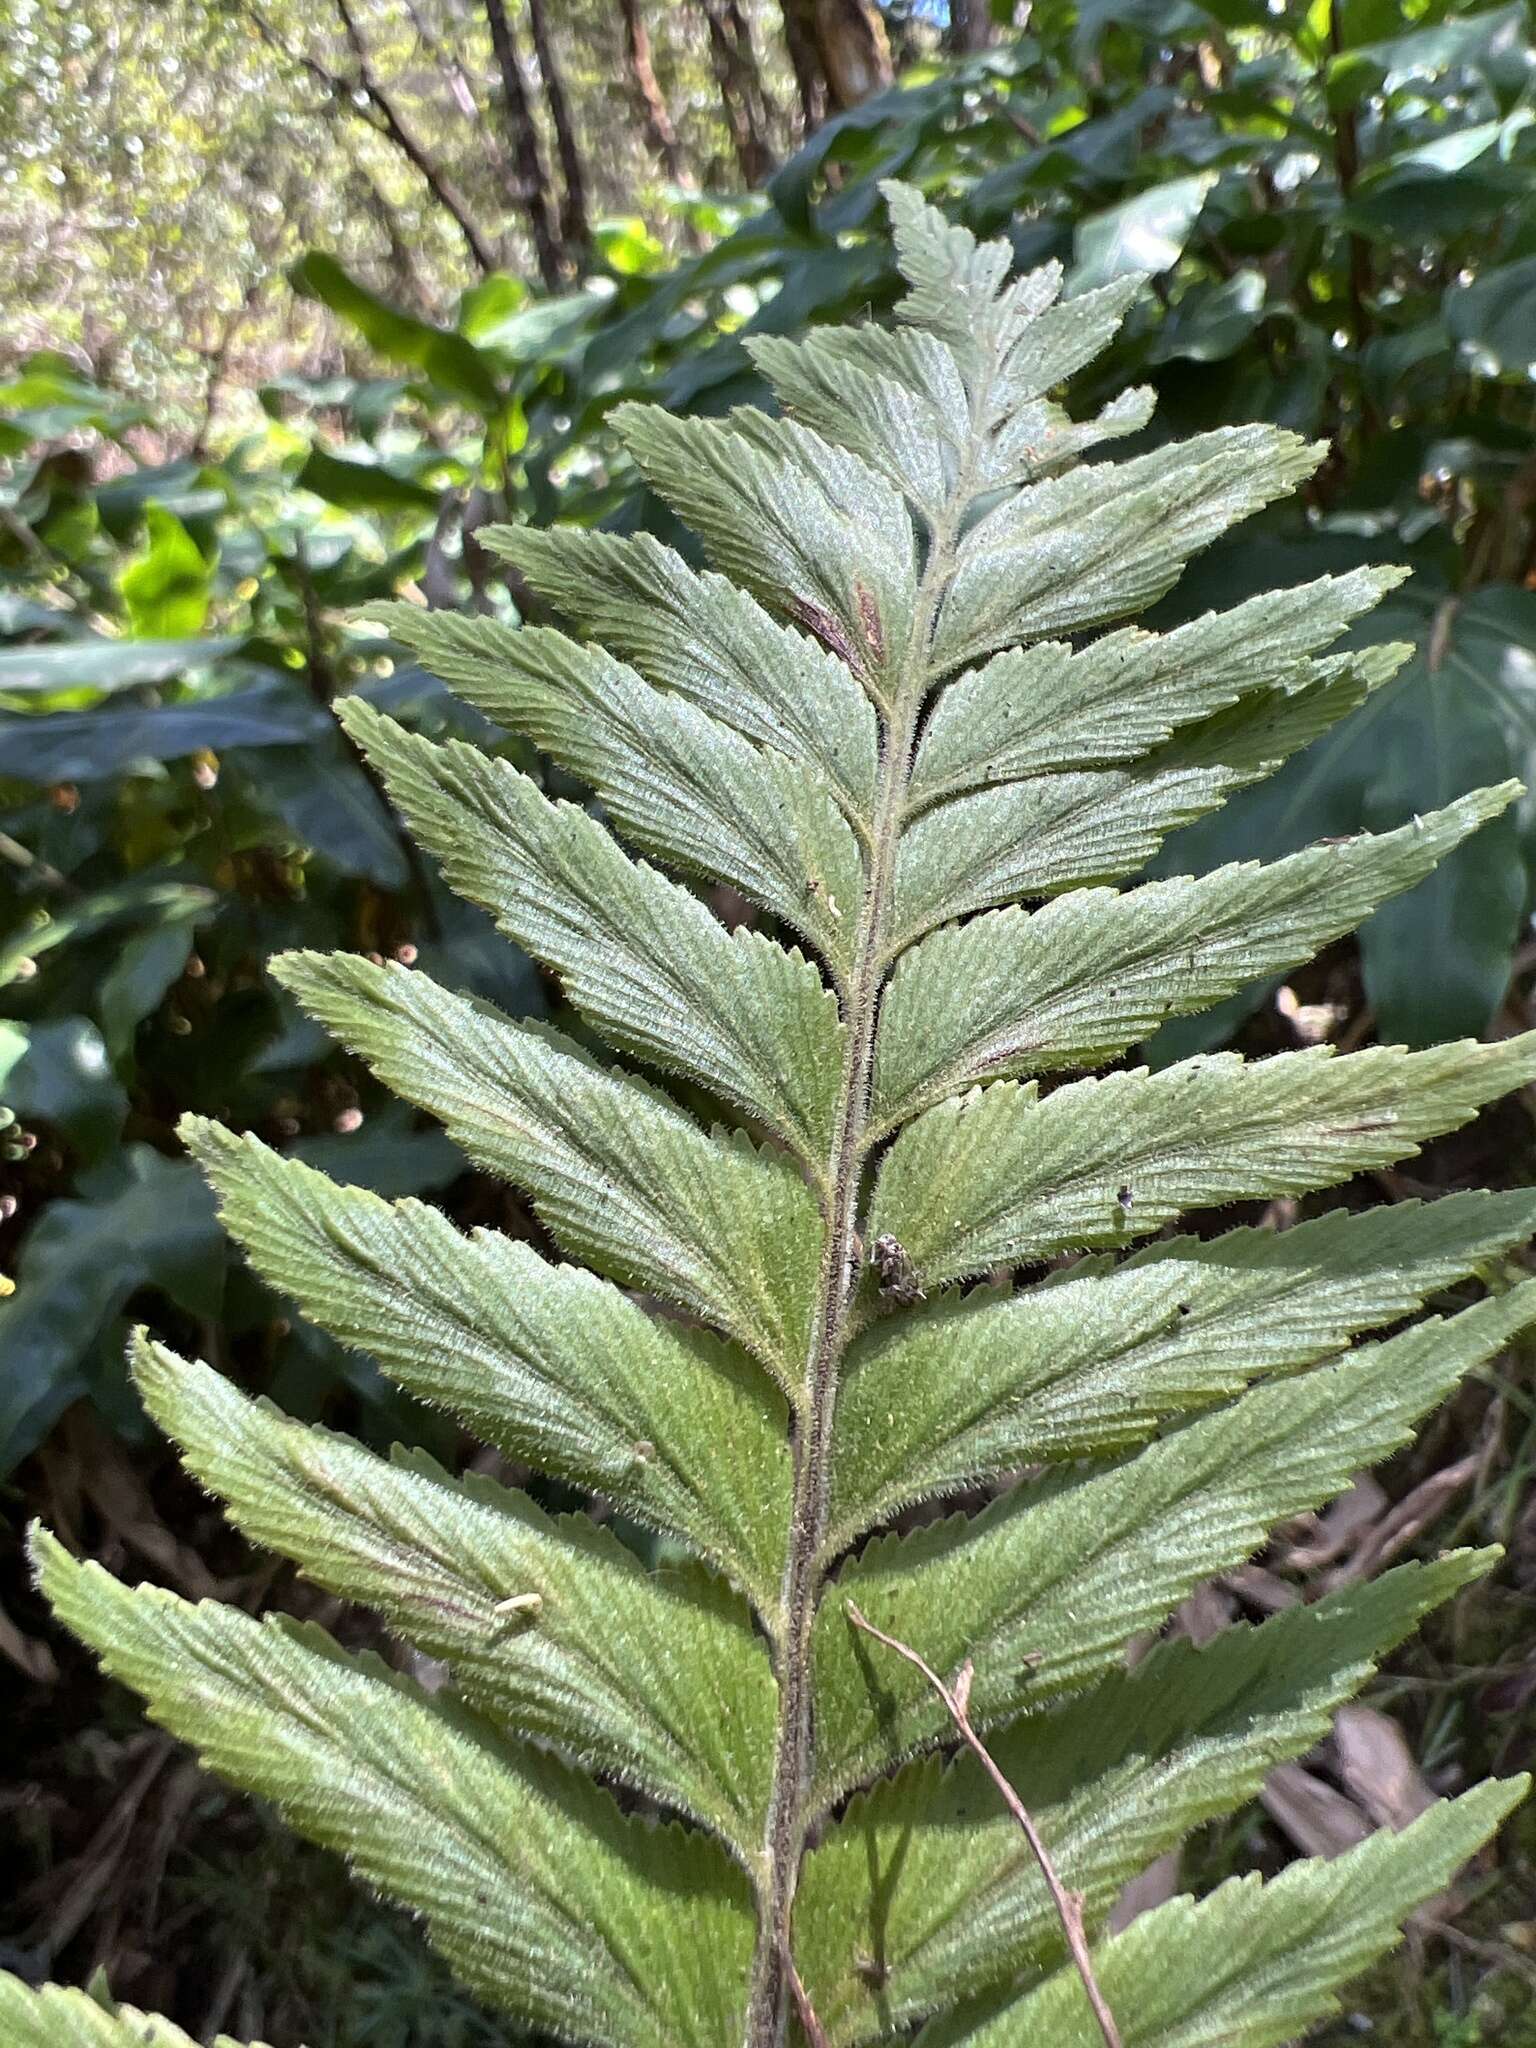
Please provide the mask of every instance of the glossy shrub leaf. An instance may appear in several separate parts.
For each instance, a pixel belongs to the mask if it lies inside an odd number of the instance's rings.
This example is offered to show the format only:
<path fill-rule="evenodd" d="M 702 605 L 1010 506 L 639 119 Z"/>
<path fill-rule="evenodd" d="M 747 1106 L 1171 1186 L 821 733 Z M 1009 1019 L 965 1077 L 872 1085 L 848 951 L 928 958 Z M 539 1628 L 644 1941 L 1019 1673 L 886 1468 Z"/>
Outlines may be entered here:
<path fill-rule="evenodd" d="M 1469 282 L 1452 288 L 1447 294 L 1444 314 L 1446 327 L 1452 338 L 1496 371 L 1527 371 L 1536 359 L 1536 258 L 1530 257 L 1483 271 Z"/>
<path fill-rule="evenodd" d="M 1179 833 L 1157 858 L 1163 872 L 1203 870 L 1240 854 L 1273 857 L 1317 837 L 1344 838 L 1412 823 L 1468 788 L 1514 776 L 1529 786 L 1533 769 L 1532 706 L 1536 701 L 1536 596 L 1499 584 L 1454 597 L 1412 585 L 1389 600 L 1381 615 L 1388 630 L 1414 643 L 1414 657 L 1360 714 L 1324 736 L 1264 786 L 1239 794 L 1228 811 Z M 1365 921 L 1361 941 L 1367 991 L 1383 1037 L 1422 1045 L 1444 1035 L 1485 1029 L 1508 981 L 1509 958 L 1529 889 L 1523 815 L 1508 814 L 1474 836 L 1413 890 Z M 1174 1056 L 1203 1042 L 1199 1025 L 1166 1032 L 1154 1055 Z"/>
<path fill-rule="evenodd" d="M 1141 274 L 1164 271 L 1176 263 L 1215 179 L 1208 173 L 1166 182 L 1082 221 L 1076 230 L 1073 289 L 1080 292 L 1106 283 L 1126 273 Z"/>
<path fill-rule="evenodd" d="M 194 1168 L 135 1143 L 106 1159 L 81 1182 L 78 1195 L 52 1203 L 23 1243 L 16 1292 L 0 1302 L 0 1341 L 8 1364 L 0 1394 L 0 1470 L 10 1471 L 39 1444 L 67 1406 L 86 1392 L 98 1347 L 130 1299 L 142 1289 L 159 1290 L 204 1315 L 217 1312 L 223 1272 L 222 1248 L 212 1203 Z"/>
<path fill-rule="evenodd" d="M 181 520 L 167 506 L 152 500 L 145 507 L 146 546 L 143 553 L 123 569 L 118 584 L 135 637 L 154 639 L 191 638 L 200 632 L 207 616 L 212 584 L 212 569 Z"/>
<path fill-rule="evenodd" d="M 212 637 L 162 640 L 92 637 L 0 651 L 0 694 L 110 693 L 163 682 L 182 674 L 205 669 L 239 644 L 233 639 Z"/>
<path fill-rule="evenodd" d="M 494 412 L 500 401 L 500 389 L 482 353 L 464 336 L 431 325 L 389 304 L 362 286 L 331 256 L 312 249 L 293 268 L 290 279 L 303 295 L 314 297 L 349 321 L 385 359 L 411 366 L 444 391 L 486 413 Z"/>
<path fill-rule="evenodd" d="M 178 760 L 199 753 L 247 747 L 274 749 L 300 744 L 324 745 L 330 737 L 322 710 L 284 678 L 259 680 L 226 695 L 202 696 L 170 704 L 0 715 L 0 773 L 31 781 L 89 783 L 130 772 L 146 763 Z"/>
<path fill-rule="evenodd" d="M 431 512 L 437 505 L 437 494 L 427 486 L 376 463 L 367 463 L 341 458 L 320 447 L 311 448 L 295 481 L 298 488 L 311 491 L 331 504 L 348 511 L 390 513 Z"/>

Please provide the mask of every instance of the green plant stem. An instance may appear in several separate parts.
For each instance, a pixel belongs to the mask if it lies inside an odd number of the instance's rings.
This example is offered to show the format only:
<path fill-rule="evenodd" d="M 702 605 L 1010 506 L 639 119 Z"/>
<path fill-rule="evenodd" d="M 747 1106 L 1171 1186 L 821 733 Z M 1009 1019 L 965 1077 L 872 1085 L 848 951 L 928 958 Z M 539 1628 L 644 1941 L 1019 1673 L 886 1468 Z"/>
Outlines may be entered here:
<path fill-rule="evenodd" d="M 828 1516 L 830 1438 L 839 1369 L 862 1267 L 857 1222 L 886 918 L 915 724 L 914 691 L 893 707 L 893 722 L 885 729 L 869 873 L 845 1010 L 848 1036 L 828 1178 L 828 1214 L 806 1386 L 796 1420 L 795 1490 L 783 1598 L 783 1631 L 779 1647 L 780 1719 L 768 1823 L 759 1931 L 748 2014 L 747 2038 L 752 2048 L 772 2048 L 783 2039 L 787 2013 L 789 1922 L 805 1831 L 814 1746 L 810 1691 L 810 1639 L 822 1574 L 821 1554 Z"/>
<path fill-rule="evenodd" d="M 858 1224 L 863 1169 L 871 1141 L 868 1115 L 881 988 L 890 964 L 888 919 L 899 839 L 906 815 L 913 749 L 929 674 L 931 638 L 953 566 L 961 519 L 972 495 L 974 465 L 981 434 L 975 399 L 971 443 L 941 518 L 936 522 L 907 642 L 896 668 L 888 714 L 882 716 L 881 759 L 865 890 L 843 1010 L 847 1037 L 827 1178 L 826 1230 L 804 1391 L 796 1412 L 795 1483 L 777 1655 L 780 1713 L 759 1894 L 759 1924 L 746 2021 L 747 2048 L 776 2048 L 784 2040 L 790 2002 L 801 2004 L 803 2029 L 814 2044 L 817 2024 L 794 1975 L 790 1943 L 794 1893 L 809 1826 L 815 1738 L 811 1696 L 811 1633 L 827 1563 L 824 1553 L 830 1502 L 830 1447 L 839 1375 L 864 1266 Z"/>

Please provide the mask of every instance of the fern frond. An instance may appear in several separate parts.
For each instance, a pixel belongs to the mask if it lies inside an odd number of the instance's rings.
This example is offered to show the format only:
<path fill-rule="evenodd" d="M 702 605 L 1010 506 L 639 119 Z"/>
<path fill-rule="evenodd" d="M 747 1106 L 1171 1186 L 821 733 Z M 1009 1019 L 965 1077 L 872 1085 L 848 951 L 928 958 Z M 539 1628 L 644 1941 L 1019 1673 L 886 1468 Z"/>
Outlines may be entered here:
<path fill-rule="evenodd" d="M 810 962 L 753 931 L 728 932 L 694 895 L 622 853 L 610 834 L 575 805 L 551 803 L 524 775 L 462 743 L 435 745 L 411 734 L 354 698 L 343 708 L 343 723 L 374 764 L 416 836 L 441 861 L 445 875 L 460 892 L 489 910 L 510 938 L 560 973 L 572 1001 L 615 1047 L 698 1081 L 776 1131 L 817 1172 L 830 1144 L 843 1034 L 835 1000 Z"/>
<path fill-rule="evenodd" d="M 969 406 L 963 384 L 951 365 L 929 352 L 914 364 L 919 376 L 890 374 L 890 350 L 902 340 L 870 327 L 852 332 L 824 329 L 797 343 L 778 337 L 755 337 L 745 344 L 786 412 L 848 449 L 905 495 L 915 511 L 927 517 L 939 515 L 968 441 Z M 1075 423 L 1059 406 L 1039 402 L 1011 416 L 977 469 L 976 482 L 981 491 L 1003 489 L 1049 473 L 1103 442 L 1139 431 L 1151 418 L 1154 393 L 1144 387 L 1116 398 L 1092 419 Z M 934 390 L 926 389 L 922 369 L 932 370 Z"/>
<path fill-rule="evenodd" d="M 1034 1083 L 999 1082 L 930 1108 L 899 1135 L 883 1165 L 872 1203 L 871 1228 L 900 1242 L 922 1288 L 935 1288 L 993 1266 L 1036 1260 L 1065 1249 L 1122 1246 L 1163 1227 L 1188 1210 L 1308 1193 L 1415 1154 L 1422 1140 L 1463 1125 L 1488 1098 L 1536 1078 L 1536 1032 L 1491 1045 L 1451 1045 L 1420 1053 L 1375 1047 L 1343 1061 L 1321 1046 L 1250 1064 L 1234 1054 L 1197 1057 L 1156 1073 L 1141 1069 L 1065 1085 L 1041 1098 Z"/>
<path fill-rule="evenodd" d="M 796 1387 L 815 1280 L 818 1245 L 815 1205 L 804 1183 L 784 1158 L 756 1149 L 740 1134 L 707 1134 L 665 1097 L 634 1077 L 605 1070 L 573 1042 L 541 1027 L 517 1024 L 394 963 L 379 967 L 355 956 L 289 954 L 273 964 L 275 976 L 394 1091 L 436 1115 L 472 1159 L 528 1190 L 545 1222 L 564 1247 L 627 1284 L 665 1296 L 720 1326 L 763 1360 L 787 1388 Z"/>
<path fill-rule="evenodd" d="M 910 289 L 896 310 L 903 324 L 948 349 L 959 377 L 978 405 L 977 423 L 967 431 L 990 436 L 998 423 L 1074 374 L 1104 350 L 1145 282 L 1132 275 L 1057 304 L 1064 278 L 1060 264 L 1049 263 L 1011 282 L 1012 257 L 1005 241 L 978 243 L 968 230 L 951 223 L 912 188 L 892 179 L 882 185 L 890 210 L 899 265 Z"/>
<path fill-rule="evenodd" d="M 969 1712 L 979 1729 L 1088 1683 L 1112 1665 L 1134 1635 L 1161 1622 L 1201 1581 L 1248 1559 L 1273 1523 L 1314 1508 L 1345 1489 L 1352 1473 L 1400 1447 L 1421 1415 L 1536 1316 L 1536 1280 L 1445 1320 L 1432 1319 L 1384 1342 L 1357 1347 L 1319 1370 L 1262 1386 L 1147 1447 L 1135 1460 L 1032 1497 L 1026 1489 L 972 1520 L 960 1516 L 910 1537 L 880 1537 L 844 1570 L 816 1619 L 814 1655 L 819 1708 L 817 1810 L 920 1747 L 946 1737 L 948 1720 L 920 1678 L 905 1667 L 878 1673 L 879 1716 L 870 1715 L 870 1658 L 845 1615 L 850 1600 L 888 1633 L 922 1643 L 936 1669 L 956 1669 L 969 1656 L 976 1665 Z"/>
<path fill-rule="evenodd" d="M 827 1549 L 834 1556 L 864 1531 L 904 1508 L 1043 1461 L 1111 1457 L 1149 1440 L 1160 1428 L 1230 1397 L 1265 1376 L 1294 1372 L 1340 1352 L 1358 1332 L 1395 1323 L 1433 1294 L 1525 1242 L 1536 1232 L 1536 1193 L 1452 1196 L 1428 1205 L 1402 1203 L 1354 1214 L 1335 1212 L 1283 1232 L 1247 1228 L 1207 1241 L 1177 1239 L 1152 1245 L 1120 1263 L 1071 1269 L 1056 1284 L 1007 1295 L 983 1287 L 954 1302 L 942 1297 L 918 1314 L 884 1319 L 851 1346 L 840 1404 Z"/>
<path fill-rule="evenodd" d="M 1191 554 L 1309 474 L 1320 452 L 1271 426 L 1238 427 L 1081 463 L 1148 419 L 1142 391 L 1075 421 L 1057 387 L 1111 338 L 1137 282 L 1062 300 L 1058 266 L 1026 275 L 898 185 L 888 192 L 908 294 L 897 321 L 753 343 L 785 411 L 679 421 L 627 405 L 613 416 L 640 471 L 694 530 L 714 566 L 698 570 L 648 537 L 497 530 L 492 542 L 577 634 L 392 606 L 377 615 L 470 703 L 588 787 L 593 807 L 554 801 L 507 761 L 413 735 L 356 700 L 342 717 L 446 877 L 554 974 L 601 1044 L 721 1106 L 712 1130 L 640 1073 L 399 966 L 298 953 L 274 971 L 339 1041 L 527 1199 L 570 1266 L 411 1201 L 388 1203 L 199 1119 L 184 1129 L 256 1271 L 314 1321 L 537 1474 L 568 1482 L 666 1540 L 654 1567 L 616 1531 L 518 1492 L 304 1427 L 153 1343 L 136 1360 L 147 1402 L 237 1524 L 446 1670 L 434 1696 L 309 1630 L 120 1586 L 39 1539 L 41 1578 L 62 1615 L 175 1733 L 416 1911 L 469 1986 L 559 2040 L 621 2048 L 785 2048 L 796 2037 L 1088 2048 L 1093 2025 L 1053 1894 L 979 1768 L 948 1757 L 959 1690 L 1096 1932 L 1120 1887 L 1192 1828 L 1245 1802 L 1274 1763 L 1302 1754 L 1416 1620 L 1491 1560 L 1457 1553 L 1216 1640 L 1126 1657 L 1202 1580 L 1243 1564 L 1279 1520 L 1322 1505 L 1536 1316 L 1536 1280 L 1403 1327 L 1434 1296 L 1515 1252 L 1536 1226 L 1536 1194 L 1477 1195 L 1143 1244 L 1193 1211 L 1319 1190 L 1398 1161 L 1536 1075 L 1536 1033 L 1485 1045 L 1216 1057 L 1093 1076 L 1160 1025 L 1297 964 L 1409 887 L 1517 793 L 1479 790 L 1402 829 L 1194 878 L 1138 879 L 1168 834 L 1277 768 L 1388 682 L 1404 649 L 1329 650 L 1396 579 L 1393 571 L 1331 577 L 1154 635 L 1119 622 L 1174 583 Z M 1263 2048 L 1295 2033 L 1494 1826 L 1515 1792 L 1489 1786 L 1342 1860 L 1155 1911 L 1093 1957 L 1129 2048 Z M 899 1536 L 894 1518 L 991 1481 L 999 1497 Z M 699 886 L 729 883 L 753 928 L 728 930 Z M 0 1984 L 26 2022 L 70 2008 Z"/>
<path fill-rule="evenodd" d="M 513 631 L 490 620 L 403 609 L 411 617 L 394 630 L 466 699 L 492 719 L 524 732 L 567 771 L 592 785 L 620 829 L 640 848 L 712 882 L 723 878 L 804 936 L 834 967 L 844 972 L 862 884 L 862 867 L 855 833 L 821 781 L 787 756 L 756 750 L 729 726 L 695 709 L 681 694 L 655 691 L 624 665 L 545 629 Z"/>
<path fill-rule="evenodd" d="M 943 1098 L 986 1080 L 1103 1064 L 1175 1016 L 1205 1009 L 1241 988 L 1306 960 L 1394 895 L 1414 886 L 1468 835 L 1515 800 L 1519 784 L 1476 792 L 1395 832 L 1313 848 L 1272 863 L 1235 864 L 1201 877 L 1149 883 L 1128 891 L 1082 889 L 1030 913 L 1013 907 L 939 929 L 902 958 L 889 984 L 877 1041 L 873 1114 L 878 1130 L 894 1129 Z"/>
<path fill-rule="evenodd" d="M 1129 766 L 1026 777 L 978 790 L 923 812 L 899 840 L 887 956 L 891 958 L 941 923 L 1023 898 L 1043 897 L 1133 875 L 1159 848 L 1169 832 L 1219 807 L 1236 791 L 1274 772 L 1285 760 L 1328 730 L 1394 673 L 1407 649 L 1377 649 L 1358 662 L 1323 674 L 1312 686 L 1239 700 L 1230 710 L 1182 729 L 1173 739 Z"/>
<path fill-rule="evenodd" d="M 1362 570 L 1283 593 L 1262 594 L 1225 613 L 1212 613 L 1160 637 L 1130 628 L 1108 633 L 1079 649 L 1055 640 L 1003 652 L 950 685 L 937 699 L 915 753 L 909 796 L 910 810 L 1001 781 L 1135 760 L 1171 738 L 1175 731 L 1247 697 L 1281 687 L 1293 691 L 1317 679 L 1320 664 L 1309 659 L 1403 579 L 1401 570 Z"/>
<path fill-rule="evenodd" d="M 610 415 L 648 483 L 704 542 L 715 565 L 765 603 L 807 629 L 850 667 L 880 703 L 888 664 L 896 659 L 910 628 L 917 592 L 918 566 L 914 530 L 900 496 L 852 455 L 804 426 L 740 410 L 724 421 L 675 418 L 650 407 L 624 405 Z"/>
<path fill-rule="evenodd" d="M 978 521 L 961 540 L 945 602 L 927 659 L 928 676 L 934 681 L 1005 646 L 1105 624 L 1152 603 L 1172 586 L 1190 556 L 1234 524 L 1306 480 L 1326 452 L 1323 444 L 1306 444 L 1283 429 L 1223 428 L 1128 462 L 1090 466 L 1026 488 Z"/>
<path fill-rule="evenodd" d="M 564 616 L 659 688 L 676 692 L 745 737 L 775 748 L 823 777 L 854 822 L 867 829 L 874 810 L 879 737 L 875 711 L 846 665 L 806 636 L 781 624 L 744 591 L 717 574 L 697 572 L 647 534 L 625 537 L 581 530 L 554 533 L 507 526 L 485 528 L 480 541 L 512 564 Z"/>

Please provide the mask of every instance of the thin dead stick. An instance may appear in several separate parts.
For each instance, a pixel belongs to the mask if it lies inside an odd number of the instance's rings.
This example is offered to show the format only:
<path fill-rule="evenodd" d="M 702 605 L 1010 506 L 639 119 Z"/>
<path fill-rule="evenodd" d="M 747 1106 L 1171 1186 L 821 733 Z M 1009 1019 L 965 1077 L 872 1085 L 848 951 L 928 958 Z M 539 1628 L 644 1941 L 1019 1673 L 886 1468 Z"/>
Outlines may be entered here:
<path fill-rule="evenodd" d="M 828 2037 L 820 2022 L 786 1943 L 782 1953 L 787 1977 L 802 2029 L 810 2048 L 830 2048 Z"/>
<path fill-rule="evenodd" d="M 1061 1922 L 1072 1959 L 1107 2048 L 1123 2048 L 1114 2018 L 1095 1979 L 1083 1921 L 1083 1895 L 1063 1886 L 1032 1817 L 972 1726 L 967 1711 L 974 1666 L 967 1660 L 962 1666 L 952 1690 L 914 1649 L 871 1623 L 851 1601 L 846 1609 L 851 1622 L 914 1666 L 938 1695 L 963 1740 L 976 1756 L 1023 1832 L 1043 1876 Z"/>

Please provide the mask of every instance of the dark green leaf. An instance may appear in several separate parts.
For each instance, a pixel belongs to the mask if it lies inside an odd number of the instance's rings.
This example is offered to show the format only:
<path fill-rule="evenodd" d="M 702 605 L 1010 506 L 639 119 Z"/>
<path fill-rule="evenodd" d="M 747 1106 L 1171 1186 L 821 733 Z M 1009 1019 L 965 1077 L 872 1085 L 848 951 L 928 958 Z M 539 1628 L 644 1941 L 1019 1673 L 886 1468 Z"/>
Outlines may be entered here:
<path fill-rule="evenodd" d="M 335 259 L 319 251 L 309 251 L 290 271 L 290 279 L 301 294 L 317 299 L 351 322 L 382 357 L 414 368 L 445 393 L 488 415 L 498 410 L 502 396 L 496 377 L 470 340 L 417 319 L 382 300 L 357 283 Z"/>
<path fill-rule="evenodd" d="M 433 511 L 438 503 L 438 494 L 427 485 L 400 475 L 378 463 L 366 463 L 340 458 L 317 446 L 311 449 L 295 481 L 298 488 L 313 492 L 330 503 L 348 511 L 395 513 Z"/>
<path fill-rule="evenodd" d="M 234 694 L 150 708 L 102 708 L 45 715 L 0 714 L 0 773 L 39 783 L 88 783 L 119 774 L 139 763 L 173 760 L 206 750 L 218 752 L 241 747 L 279 747 L 317 740 L 329 732 L 329 719 L 290 679 L 273 677 Z"/>
<path fill-rule="evenodd" d="M 1485 358 L 1495 371 L 1522 371 L 1536 364 L 1536 256 L 1528 258 L 1483 272 L 1466 284 L 1451 287 L 1445 298 L 1444 321 L 1451 338 Z"/>
<path fill-rule="evenodd" d="M 0 652 L 0 695 L 14 693 L 114 692 L 149 684 L 156 684 L 211 666 L 240 643 L 231 638 L 117 640 L 92 638 Z"/>
<path fill-rule="evenodd" d="M 208 1314 L 214 1309 L 223 1268 L 223 1246 L 211 1194 L 190 1161 L 166 1159 L 145 1146 L 134 1144 L 85 1184 L 82 1198 L 52 1202 L 21 1245 L 16 1294 L 0 1303 L 0 1341 L 8 1367 L 0 1385 L 0 1473 L 7 1473 L 38 1444 L 63 1410 L 86 1390 L 84 1359 L 99 1335 L 138 1289 L 152 1285 Z"/>
<path fill-rule="evenodd" d="M 0 1023 L 0 1101 L 24 1123 L 37 1119 L 52 1125 L 86 1157 L 95 1157 L 120 1136 L 129 1102 L 109 1063 L 108 1050 L 95 1026 L 84 1017 L 68 1017 L 35 1024 Z"/>

